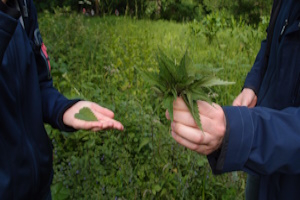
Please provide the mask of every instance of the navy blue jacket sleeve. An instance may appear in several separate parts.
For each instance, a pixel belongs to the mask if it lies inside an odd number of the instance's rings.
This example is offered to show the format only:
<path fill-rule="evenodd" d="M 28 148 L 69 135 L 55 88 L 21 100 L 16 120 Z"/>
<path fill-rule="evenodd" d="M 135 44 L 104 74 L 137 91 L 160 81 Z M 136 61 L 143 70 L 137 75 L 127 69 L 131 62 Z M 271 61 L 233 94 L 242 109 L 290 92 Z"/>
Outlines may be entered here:
<path fill-rule="evenodd" d="M 267 175 L 271 174 L 275 172 L 286 174 L 300 174 L 300 159 L 296 159 L 300 156 L 300 150 L 299 146 L 300 142 L 300 125 L 299 121 L 300 115 L 300 108 L 290 107 L 280 111 L 261 107 L 250 108 L 244 107 L 236 107 L 230 106 L 223 108 L 227 117 L 228 143 L 223 145 L 222 149 L 226 149 L 224 152 L 223 160 L 213 159 L 215 155 L 210 155 L 209 159 L 212 166 L 217 173 L 221 173 L 233 171 L 244 171 L 252 174 Z"/>
<path fill-rule="evenodd" d="M 40 89 L 42 97 L 42 101 L 43 117 L 44 122 L 49 123 L 52 127 L 57 128 L 64 131 L 74 131 L 76 130 L 63 124 L 63 115 L 66 110 L 79 101 L 79 99 L 73 100 L 69 100 L 64 96 L 53 86 L 53 82 L 52 78 L 50 74 L 50 67 L 48 61 L 43 53 L 42 49 L 38 46 L 39 48 L 34 47 L 35 51 L 35 54 L 38 70 Z M 31 4 L 30 10 L 31 14 L 30 19 L 30 26 L 28 32 L 30 38 L 33 43 L 38 43 L 38 42 L 42 43 L 42 39 L 38 28 L 37 16 L 35 8 L 31 0 L 30 2 Z"/>
<path fill-rule="evenodd" d="M 265 55 L 266 47 L 266 40 L 263 40 L 261 44 L 261 47 L 259 52 L 256 57 L 256 59 L 250 71 L 247 76 L 244 84 L 244 88 L 249 88 L 253 90 L 257 95 L 264 75 L 266 63 Z"/>
<path fill-rule="evenodd" d="M 5 5 L 1 0 L 0 2 L 0 63 L 2 63 L 4 52 L 5 52 L 8 45 L 17 26 L 18 22 L 18 15 L 14 16 L 13 14 L 12 16 L 8 14 L 8 12 L 12 13 L 11 9 Z"/>

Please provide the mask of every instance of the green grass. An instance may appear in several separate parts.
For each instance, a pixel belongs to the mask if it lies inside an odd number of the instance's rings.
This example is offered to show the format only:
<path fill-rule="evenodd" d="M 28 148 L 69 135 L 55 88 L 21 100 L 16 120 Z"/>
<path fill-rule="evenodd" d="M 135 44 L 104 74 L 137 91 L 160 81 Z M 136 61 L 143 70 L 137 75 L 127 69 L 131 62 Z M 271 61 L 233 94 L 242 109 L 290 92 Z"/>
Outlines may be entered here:
<path fill-rule="evenodd" d="M 213 176 L 208 165 L 206 158 L 182 147 L 175 143 L 169 133 L 169 122 L 164 118 L 165 111 L 158 107 L 158 101 L 147 84 L 139 75 L 134 67 L 151 70 L 157 70 L 156 54 L 159 47 L 178 63 L 186 49 L 194 62 L 208 67 L 223 68 L 217 75 L 222 79 L 236 82 L 235 85 L 215 87 L 215 101 L 222 105 L 230 105 L 240 91 L 247 73 L 253 63 L 261 41 L 264 36 L 263 29 L 264 24 L 256 29 L 247 26 L 242 23 L 217 25 L 219 29 L 210 40 L 202 32 L 208 28 L 199 22 L 187 24 L 180 24 L 164 21 L 137 20 L 121 17 L 87 18 L 73 14 L 68 15 L 58 12 L 55 14 L 43 13 L 39 15 L 41 32 L 51 58 L 53 79 L 56 87 L 69 98 L 77 97 L 94 101 L 114 111 L 116 119 L 122 122 L 125 127 L 125 132 L 111 131 L 103 131 L 95 133 L 84 131 L 80 131 L 70 134 L 62 133 L 47 126 L 47 130 L 54 146 L 54 178 L 52 188 L 53 199 L 198 199 L 243 199 L 243 193 L 245 182 L 244 173 L 232 173 L 219 176 Z M 200 30 L 194 33 L 192 28 Z"/>

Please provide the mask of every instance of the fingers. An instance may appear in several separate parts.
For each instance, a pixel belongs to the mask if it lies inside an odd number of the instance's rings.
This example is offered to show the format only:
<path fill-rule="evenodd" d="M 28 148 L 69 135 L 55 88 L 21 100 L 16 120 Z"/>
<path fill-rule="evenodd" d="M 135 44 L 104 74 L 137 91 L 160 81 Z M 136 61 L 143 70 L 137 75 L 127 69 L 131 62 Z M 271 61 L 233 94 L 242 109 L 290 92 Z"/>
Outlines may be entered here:
<path fill-rule="evenodd" d="M 100 130 L 115 129 L 122 131 L 124 130 L 124 126 L 119 122 L 114 120 L 112 121 L 100 121 L 99 131 Z"/>
<path fill-rule="evenodd" d="M 210 118 L 214 118 L 219 111 L 223 109 L 217 104 L 213 103 L 211 104 L 207 102 L 203 101 L 197 101 L 199 111 L 200 115 L 203 115 Z"/>
<path fill-rule="evenodd" d="M 190 140 L 186 139 L 183 135 L 178 134 L 178 132 L 172 131 L 171 134 L 175 141 L 181 145 L 193 151 L 195 151 L 203 155 L 207 155 L 218 149 L 220 147 L 221 141 L 214 142 L 216 141 L 211 141 L 210 140 L 212 139 L 207 139 L 205 138 L 210 136 L 206 134 L 208 133 L 198 133 L 198 134 L 197 138 L 199 139 L 198 142 L 202 140 L 203 142 L 205 141 L 209 141 L 207 144 L 201 144 L 194 142 L 197 140 Z"/>
<path fill-rule="evenodd" d="M 174 117 L 173 121 L 182 123 L 182 124 L 186 125 L 186 126 L 197 127 L 197 125 L 193 117 L 189 111 L 175 110 L 173 112 L 173 117 Z"/>
<path fill-rule="evenodd" d="M 215 126 L 216 120 L 221 122 L 219 123 L 224 123 L 225 117 L 223 110 L 218 104 L 211 104 L 204 101 L 198 101 L 198 107 L 200 115 L 200 120 L 202 125 L 202 129 L 210 133 L 213 132 L 222 132 L 219 127 L 222 127 L 220 126 Z M 185 103 L 181 98 L 177 98 L 177 101 L 174 102 L 173 119 L 174 122 L 177 122 L 189 127 L 199 128 L 194 119 L 192 115 L 185 104 Z M 166 111 L 166 116 L 170 121 L 170 117 L 168 111 Z"/>
<path fill-rule="evenodd" d="M 232 105 L 235 106 L 243 106 L 250 107 L 250 108 L 255 106 L 256 104 L 257 98 L 255 97 L 252 99 L 251 99 L 248 97 L 242 97 L 240 96 L 238 97 L 234 100 Z"/>
<path fill-rule="evenodd" d="M 213 117 L 215 116 L 215 112 L 219 112 L 217 111 L 220 110 L 221 107 L 219 105 L 212 103 L 214 104 L 207 103 L 209 102 L 201 101 L 197 101 L 198 107 L 198 108 L 200 115 L 203 115 L 207 117 Z M 175 112 L 178 111 L 189 112 L 189 110 L 182 98 L 178 97 L 176 101 L 174 101 L 173 105 L 174 119 L 175 117 Z M 189 119 L 191 117 L 190 115 Z M 189 116 L 184 116 L 187 117 Z"/>
<path fill-rule="evenodd" d="M 233 102 L 232 105 L 235 106 L 242 106 L 241 101 L 240 103 L 240 99 L 236 98 Z"/>
<path fill-rule="evenodd" d="M 124 126 L 118 121 L 113 119 L 114 117 L 114 113 L 110 110 L 99 105 L 95 103 L 92 103 L 90 107 L 97 118 L 98 119 L 98 123 L 92 128 L 88 128 L 90 129 L 98 131 L 101 130 L 111 129 L 124 130 Z"/>
<path fill-rule="evenodd" d="M 90 106 L 93 111 L 100 113 L 110 118 L 114 118 L 114 113 L 110 110 L 99 105 L 95 103 L 92 103 L 91 106 Z"/>
<path fill-rule="evenodd" d="M 243 90 L 237 97 L 233 102 L 233 106 L 243 106 L 250 107 L 250 108 L 255 106 L 257 102 L 257 97 L 255 93 L 252 89 L 246 88 L 243 89 Z"/>
<path fill-rule="evenodd" d="M 93 128 L 89 128 L 89 130 L 96 131 L 106 130 L 111 129 L 115 129 L 121 131 L 125 130 L 124 129 L 123 125 L 120 123 L 105 122 L 101 122 L 99 123 L 95 126 Z"/>
<path fill-rule="evenodd" d="M 98 125 L 96 126 L 100 128 L 100 130 L 110 129 L 111 128 L 115 129 L 122 130 L 124 129 L 123 125 L 118 121 L 110 118 L 111 117 L 108 117 L 99 113 L 96 113 L 96 116 L 99 121 L 98 122 L 100 123 L 96 124 Z"/>
<path fill-rule="evenodd" d="M 113 128 L 122 129 L 122 131 L 124 127 L 123 126 L 120 122 L 111 118 L 111 115 L 112 117 L 114 113 L 110 114 L 110 117 L 109 117 L 106 115 L 104 115 L 101 113 L 96 112 L 95 115 L 97 117 L 98 121 L 103 123 L 103 125 L 101 125 L 105 128 L 104 129 L 110 128 L 109 127 Z"/>
<path fill-rule="evenodd" d="M 248 107 L 251 108 L 255 107 L 257 103 L 257 96 L 255 96 L 251 103 L 250 103 Z"/>
<path fill-rule="evenodd" d="M 218 149 L 222 143 L 226 128 L 226 120 L 224 112 L 221 106 L 217 104 L 211 104 L 204 101 L 197 101 L 200 116 L 200 120 L 202 125 L 202 130 L 200 130 L 185 103 L 181 98 L 177 98 L 173 105 L 173 122 L 171 126 L 172 130 L 172 137 L 180 144 L 188 148 L 201 154 L 207 155 Z M 167 110 L 166 115 L 167 119 L 171 119 Z"/>
<path fill-rule="evenodd" d="M 205 137 L 205 133 L 203 131 L 196 127 L 192 127 L 184 125 L 184 124 L 173 122 L 171 125 L 172 131 L 178 135 L 181 138 L 191 143 L 200 144 L 207 144 L 208 142 Z"/>
<path fill-rule="evenodd" d="M 107 120 L 91 121 L 93 122 L 81 120 L 76 119 L 76 121 L 74 121 L 74 128 L 79 130 L 80 129 L 87 130 L 98 131 L 110 129 L 116 129 L 122 131 L 124 130 L 124 126 L 119 122 L 115 120 Z"/>
<path fill-rule="evenodd" d="M 176 134 L 176 132 L 172 131 L 171 133 L 173 138 L 174 138 L 175 141 L 181 145 L 186 147 L 194 151 L 197 151 L 198 153 L 199 145 L 196 144 L 188 140 L 187 140 L 180 135 Z"/>
<path fill-rule="evenodd" d="M 188 108 L 185 103 L 183 99 L 180 97 L 179 96 L 176 100 L 176 101 L 173 102 L 173 108 L 177 110 L 187 111 L 188 109 Z"/>

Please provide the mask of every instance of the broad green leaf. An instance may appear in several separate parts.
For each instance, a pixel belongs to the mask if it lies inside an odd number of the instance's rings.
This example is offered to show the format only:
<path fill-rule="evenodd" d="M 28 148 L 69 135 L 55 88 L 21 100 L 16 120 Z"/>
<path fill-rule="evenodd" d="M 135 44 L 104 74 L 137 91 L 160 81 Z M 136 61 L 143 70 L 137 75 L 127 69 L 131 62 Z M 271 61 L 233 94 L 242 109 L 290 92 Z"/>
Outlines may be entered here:
<path fill-rule="evenodd" d="M 192 99 L 192 94 L 189 92 L 188 92 L 184 94 L 183 93 L 182 97 L 184 101 L 192 115 L 198 127 L 202 130 L 202 127 L 200 119 L 199 112 L 198 108 L 197 101 Z"/>
<path fill-rule="evenodd" d="M 190 89 L 192 90 L 188 90 L 190 91 L 192 95 L 192 99 L 195 100 L 200 100 L 204 101 L 211 102 L 210 98 L 209 98 L 208 94 L 201 89 L 196 89 L 198 90 L 194 89 Z"/>
<path fill-rule="evenodd" d="M 183 82 L 176 84 L 176 89 L 178 94 L 180 94 L 184 91 L 191 87 L 191 86 L 194 82 L 194 79 L 189 79 L 191 80 L 183 80 Z"/>
<path fill-rule="evenodd" d="M 175 81 L 173 76 L 168 67 L 159 55 L 157 58 L 157 59 L 159 66 L 159 81 L 162 83 L 166 83 L 168 87 L 169 86 L 173 84 L 171 83 L 175 83 L 173 82 Z"/>
<path fill-rule="evenodd" d="M 90 109 L 91 108 L 85 107 L 82 108 L 78 111 L 80 112 L 75 114 L 75 118 L 86 121 L 98 121 L 98 120 L 94 114 Z"/>
<path fill-rule="evenodd" d="M 208 78 L 207 76 L 207 78 L 203 80 L 203 82 L 201 86 L 204 87 L 209 87 L 219 85 L 227 85 L 234 84 L 234 82 L 232 82 L 224 81 L 218 78 L 214 77 L 210 77 Z"/>
<path fill-rule="evenodd" d="M 164 91 L 160 89 L 157 87 L 153 86 L 152 89 L 156 94 L 158 97 L 163 97 L 164 95 Z"/>
<path fill-rule="evenodd" d="M 53 184 L 51 186 L 51 194 L 53 199 L 58 199 L 62 200 L 69 199 L 70 197 L 70 190 L 65 187 L 62 182 L 57 183 Z"/>
<path fill-rule="evenodd" d="M 139 147 L 138 152 L 146 145 L 150 142 L 150 139 L 148 138 L 143 138 L 141 142 L 140 143 Z"/>
<path fill-rule="evenodd" d="M 173 121 L 173 101 L 175 100 L 177 99 L 175 99 L 171 96 L 166 97 L 163 101 L 163 106 L 168 110 L 171 121 L 172 123 Z"/>
<path fill-rule="evenodd" d="M 177 98 L 178 94 L 176 90 L 176 88 L 172 88 L 171 91 L 172 94 L 175 100 Z"/>
<path fill-rule="evenodd" d="M 158 192 L 162 189 L 160 185 L 157 184 L 152 187 L 152 191 Z"/>
<path fill-rule="evenodd" d="M 211 66 L 207 66 L 200 64 L 192 64 L 194 65 L 189 65 L 188 70 L 188 75 L 189 77 L 193 77 L 195 80 L 199 80 L 203 78 L 204 77 L 214 77 L 218 71 L 219 72 L 223 68 L 214 68 Z"/>
<path fill-rule="evenodd" d="M 167 56 L 159 49 L 159 54 L 158 58 L 159 66 L 164 66 L 170 73 L 173 79 L 172 83 L 177 82 L 179 82 L 181 79 L 182 75 L 178 69 L 179 69 L 176 65 L 174 61 Z"/>
<path fill-rule="evenodd" d="M 144 80 L 146 80 L 149 84 L 157 86 L 158 85 L 160 85 L 160 80 L 159 82 L 158 74 L 153 72 L 147 72 L 136 67 L 134 68 L 137 70 Z"/>
<path fill-rule="evenodd" d="M 198 90 L 196 89 L 201 90 L 201 88 L 206 87 L 208 88 L 209 87 L 220 85 L 230 85 L 235 83 L 233 82 L 224 81 L 216 77 L 202 77 L 202 78 L 196 81 L 192 84 L 191 83 L 190 89 L 196 90 Z"/>
<path fill-rule="evenodd" d="M 180 80 L 184 80 L 188 79 L 187 68 L 188 68 L 190 64 L 190 60 L 188 56 L 188 52 L 186 51 L 180 62 L 180 64 L 178 68 L 178 73 L 180 77 Z"/>

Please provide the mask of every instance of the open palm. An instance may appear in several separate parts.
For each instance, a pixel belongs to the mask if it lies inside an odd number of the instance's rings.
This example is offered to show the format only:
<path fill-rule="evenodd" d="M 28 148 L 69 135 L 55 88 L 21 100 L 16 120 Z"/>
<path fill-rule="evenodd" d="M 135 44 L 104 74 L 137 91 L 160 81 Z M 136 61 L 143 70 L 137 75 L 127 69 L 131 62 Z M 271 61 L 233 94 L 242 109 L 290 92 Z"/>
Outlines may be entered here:
<path fill-rule="evenodd" d="M 115 129 L 123 131 L 124 127 L 119 121 L 114 120 L 114 113 L 110 110 L 99 105 L 95 103 L 87 101 L 79 101 L 67 110 L 66 111 L 63 116 L 63 123 L 74 128 L 78 130 L 80 129 L 87 130 L 98 131 L 108 129 Z M 86 121 L 75 118 L 75 114 L 79 112 L 79 110 L 83 108 L 84 107 L 89 107 L 99 121 Z"/>

